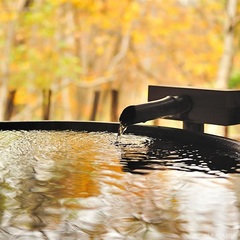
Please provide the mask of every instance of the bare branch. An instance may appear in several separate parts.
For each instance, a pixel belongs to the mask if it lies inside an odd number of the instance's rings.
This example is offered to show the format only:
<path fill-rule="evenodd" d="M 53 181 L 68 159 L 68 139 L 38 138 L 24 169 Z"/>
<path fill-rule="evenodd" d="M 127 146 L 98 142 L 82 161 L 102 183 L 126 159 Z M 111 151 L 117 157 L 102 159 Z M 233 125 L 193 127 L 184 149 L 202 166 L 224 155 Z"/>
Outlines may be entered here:
<path fill-rule="evenodd" d="M 88 81 L 82 81 L 77 84 L 77 86 L 84 88 L 90 88 L 97 87 L 101 85 L 107 83 L 112 82 L 116 79 L 112 76 L 106 77 L 103 76 L 103 77 L 96 78 L 96 79 L 90 82 Z"/>
<path fill-rule="evenodd" d="M 236 28 L 237 26 L 240 22 L 240 15 L 239 15 L 235 17 L 232 22 L 231 27 L 232 28 Z"/>
<path fill-rule="evenodd" d="M 131 38 L 130 31 L 130 29 L 122 38 L 120 49 L 120 50 L 113 58 L 109 66 L 108 65 L 108 69 L 111 73 L 113 71 L 118 64 L 126 55 L 129 48 L 130 38 Z"/>

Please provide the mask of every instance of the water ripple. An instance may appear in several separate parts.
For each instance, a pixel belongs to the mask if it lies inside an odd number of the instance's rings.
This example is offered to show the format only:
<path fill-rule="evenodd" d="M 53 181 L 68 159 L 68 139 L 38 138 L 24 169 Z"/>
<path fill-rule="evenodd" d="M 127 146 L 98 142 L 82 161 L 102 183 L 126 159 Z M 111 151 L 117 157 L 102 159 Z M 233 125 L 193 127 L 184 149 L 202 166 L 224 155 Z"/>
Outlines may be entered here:
<path fill-rule="evenodd" d="M 240 224 L 239 223 L 240 192 L 239 187 L 239 153 L 225 151 L 218 149 L 203 148 L 195 145 L 170 141 L 165 139 L 157 139 L 143 136 L 125 135 L 121 136 L 121 141 L 116 142 L 116 134 L 110 133 L 93 133 L 68 131 L 64 132 L 56 131 L 0 131 L 0 239 L 107 239 L 185 239 L 237 239 Z"/>

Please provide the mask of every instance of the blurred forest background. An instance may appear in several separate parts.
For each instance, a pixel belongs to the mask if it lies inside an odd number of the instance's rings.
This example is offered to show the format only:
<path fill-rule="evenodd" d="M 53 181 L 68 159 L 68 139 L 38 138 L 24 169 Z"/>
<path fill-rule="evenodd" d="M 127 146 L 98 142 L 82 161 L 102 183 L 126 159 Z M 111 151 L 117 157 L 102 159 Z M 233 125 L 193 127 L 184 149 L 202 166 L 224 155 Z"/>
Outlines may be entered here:
<path fill-rule="evenodd" d="M 239 36 L 240 8 L 238 0 L 123 0 L 119 1 L 111 0 L 0 0 L 0 120 L 39 120 L 43 119 L 60 120 L 85 120 L 116 121 L 123 108 L 130 104 L 136 104 L 146 102 L 148 85 L 161 85 L 190 86 L 202 88 L 238 88 L 240 84 L 240 40 Z"/>

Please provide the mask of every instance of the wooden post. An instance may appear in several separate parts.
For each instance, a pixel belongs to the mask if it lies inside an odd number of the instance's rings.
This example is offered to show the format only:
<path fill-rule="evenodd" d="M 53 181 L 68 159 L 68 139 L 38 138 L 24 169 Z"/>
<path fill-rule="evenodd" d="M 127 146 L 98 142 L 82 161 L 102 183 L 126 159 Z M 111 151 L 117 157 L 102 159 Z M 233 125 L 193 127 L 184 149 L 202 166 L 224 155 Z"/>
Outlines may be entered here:
<path fill-rule="evenodd" d="M 42 119 L 45 120 L 49 120 L 50 118 L 50 111 L 51 101 L 51 97 L 52 91 L 49 89 L 44 89 L 42 92 L 43 97 L 42 104 Z"/>
<path fill-rule="evenodd" d="M 117 90 L 112 90 L 111 93 L 111 119 L 112 122 L 117 122 L 119 117 L 118 114 L 118 97 L 119 95 Z"/>
<path fill-rule="evenodd" d="M 153 122 L 154 127 L 155 126 L 159 126 L 160 124 L 160 120 L 158 119 L 154 119 Z"/>
<path fill-rule="evenodd" d="M 95 91 L 94 94 L 94 100 L 91 114 L 90 121 L 95 121 L 96 119 L 97 111 L 99 103 L 100 95 L 100 91 Z"/>
<path fill-rule="evenodd" d="M 4 115 L 4 120 L 8 121 L 9 120 L 11 119 L 14 107 L 14 99 L 16 94 L 16 90 L 12 90 L 8 92 L 8 94 L 6 104 Z"/>
<path fill-rule="evenodd" d="M 224 126 L 224 137 L 227 138 L 228 138 L 229 134 L 229 130 L 228 126 Z"/>

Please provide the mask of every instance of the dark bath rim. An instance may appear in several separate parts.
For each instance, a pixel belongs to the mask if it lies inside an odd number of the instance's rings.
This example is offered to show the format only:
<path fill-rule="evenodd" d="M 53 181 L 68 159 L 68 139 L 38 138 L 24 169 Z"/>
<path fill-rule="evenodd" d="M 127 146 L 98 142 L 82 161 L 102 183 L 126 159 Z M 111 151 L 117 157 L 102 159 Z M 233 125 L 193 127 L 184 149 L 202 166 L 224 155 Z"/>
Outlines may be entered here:
<path fill-rule="evenodd" d="M 131 133 L 136 135 L 147 136 L 155 138 L 165 139 L 179 142 L 189 144 L 197 144 L 203 147 L 212 147 L 215 149 L 224 149 L 236 152 L 239 152 L 240 146 L 240 142 L 227 138 L 225 138 L 209 134 L 196 133 L 191 131 L 181 129 L 166 127 L 157 126 L 141 125 L 133 125 L 128 127 L 125 134 Z M 0 122 L 0 130 L 24 130 L 28 131 L 33 130 L 63 131 L 64 130 L 80 131 L 95 132 L 109 132 L 118 133 L 119 123 L 108 122 L 86 121 L 48 121 L 6 121 Z"/>

